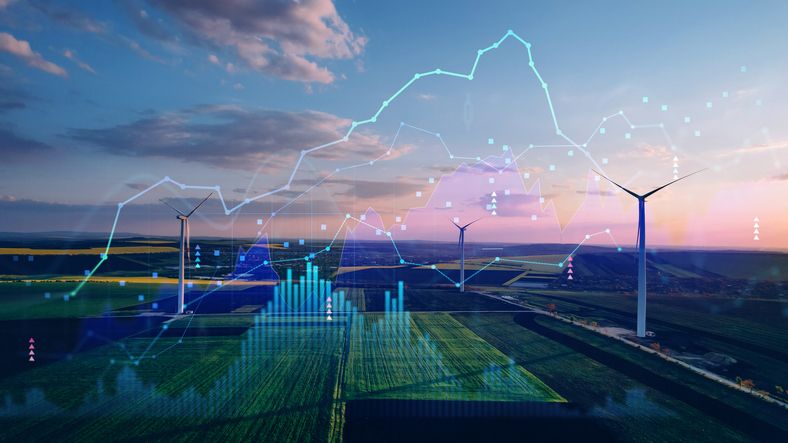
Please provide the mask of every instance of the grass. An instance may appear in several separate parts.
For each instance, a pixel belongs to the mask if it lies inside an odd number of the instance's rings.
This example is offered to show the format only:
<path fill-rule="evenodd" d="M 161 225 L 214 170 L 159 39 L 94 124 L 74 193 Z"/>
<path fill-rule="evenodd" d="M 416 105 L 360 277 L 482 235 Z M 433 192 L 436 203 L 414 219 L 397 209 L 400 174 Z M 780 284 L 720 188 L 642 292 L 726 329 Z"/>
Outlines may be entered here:
<path fill-rule="evenodd" d="M 44 248 L 40 249 L 36 248 L 16 247 L 18 248 L 0 248 L 0 255 L 40 256 L 49 255 L 60 255 L 64 256 L 77 255 L 89 255 L 98 256 L 106 251 L 106 247 L 95 247 L 80 249 L 48 249 Z M 175 253 L 180 250 L 176 247 L 164 246 L 122 246 L 118 247 L 111 247 L 108 255 L 133 254 Z"/>
<path fill-rule="evenodd" d="M 765 345 L 775 349 L 788 349 L 788 337 L 785 333 L 785 328 L 788 324 L 784 312 L 788 307 L 788 302 L 779 300 L 756 300 L 721 298 L 702 296 L 650 296 L 648 305 L 650 318 L 714 332 L 721 335 L 747 341 L 754 344 Z M 636 297 L 618 294 L 587 292 L 551 291 L 540 291 L 539 294 L 529 294 L 528 297 L 542 295 L 564 297 L 605 308 L 629 312 L 634 314 L 636 309 Z"/>
<path fill-rule="evenodd" d="M 50 365 L 37 368 L 2 382 L 0 390 L 9 393 L 9 401 L 0 408 L 0 440 L 47 440 L 70 441 L 151 440 L 247 441 L 252 440 L 288 441 L 328 441 L 334 406 L 333 397 L 344 334 L 342 327 L 320 328 L 263 323 L 242 336 L 185 338 L 180 345 L 176 339 L 160 339 L 147 355 L 157 355 L 157 359 L 144 359 L 137 365 L 130 365 L 123 351 L 118 346 L 108 345 Z M 150 339 L 126 339 L 123 344 L 134 354 L 148 346 Z"/>
<path fill-rule="evenodd" d="M 491 314 L 454 314 L 455 318 L 500 350 L 513 357 L 515 361 L 547 383 L 562 396 L 600 419 L 608 419 L 603 422 L 623 441 L 686 441 L 689 435 L 695 441 L 721 442 L 726 441 L 749 441 L 748 437 L 682 402 L 648 387 L 625 375 L 561 344 L 533 332 L 513 322 L 514 314 Z M 642 356 L 632 349 L 634 359 Z"/>
<path fill-rule="evenodd" d="M 788 338 L 784 332 L 788 322 L 783 315 L 783 310 L 788 308 L 788 303 L 776 300 L 741 300 L 700 296 L 655 296 L 650 298 L 648 308 L 648 329 L 657 332 L 656 340 L 669 349 L 699 355 L 709 352 L 721 353 L 735 358 L 738 363 L 729 368 L 711 368 L 716 372 L 733 380 L 737 376 L 753 379 L 757 388 L 766 390 L 778 395 L 775 385 L 785 386 L 785 363 L 769 355 L 767 351 L 784 354 L 788 346 Z M 578 315 L 588 320 L 596 321 L 601 325 L 617 325 L 634 328 L 636 301 L 633 296 L 614 295 L 591 292 L 540 291 L 518 296 L 523 299 L 541 306 L 554 302 L 559 312 Z"/>
<path fill-rule="evenodd" d="M 350 331 L 350 344 L 344 390 L 347 399 L 375 398 L 382 399 L 524 401 L 563 401 L 560 396 L 534 376 L 447 314 L 433 313 L 408 315 L 367 314 L 356 319 Z"/>
<path fill-rule="evenodd" d="M 497 300 L 487 297 L 481 297 L 477 294 L 469 292 L 461 293 L 454 288 L 446 289 L 407 288 L 404 301 L 404 310 L 409 311 L 472 311 L 521 310 L 522 308 Z M 364 289 L 366 311 L 384 311 L 384 290 Z"/>
<path fill-rule="evenodd" d="M 720 400 L 744 413 L 751 413 L 755 412 L 762 418 L 769 422 L 778 424 L 783 422 L 781 427 L 788 432 L 788 424 L 784 423 L 785 411 L 777 407 L 745 394 L 725 387 L 718 383 L 692 373 L 679 366 L 663 360 L 653 355 L 644 354 L 624 344 L 611 339 L 559 321 L 551 318 L 543 317 L 541 323 L 546 326 L 567 335 L 572 336 L 592 345 L 603 349 L 630 362 L 646 367 L 651 371 L 658 374 L 662 377 L 679 383 L 687 388 L 702 392 L 712 398 Z"/>
<path fill-rule="evenodd" d="M 55 318 L 69 318 L 98 315 L 111 310 L 139 304 L 138 296 L 143 295 L 149 301 L 158 298 L 159 291 L 166 288 L 174 292 L 175 286 L 169 286 L 129 283 L 122 287 L 116 283 L 91 282 L 85 285 L 80 293 L 74 297 L 69 297 L 67 302 L 63 297 L 76 287 L 74 283 L 66 282 L 34 282 L 29 284 L 18 282 L 2 282 L 0 286 L 0 320 Z M 50 294 L 50 298 L 45 297 L 46 292 Z"/>

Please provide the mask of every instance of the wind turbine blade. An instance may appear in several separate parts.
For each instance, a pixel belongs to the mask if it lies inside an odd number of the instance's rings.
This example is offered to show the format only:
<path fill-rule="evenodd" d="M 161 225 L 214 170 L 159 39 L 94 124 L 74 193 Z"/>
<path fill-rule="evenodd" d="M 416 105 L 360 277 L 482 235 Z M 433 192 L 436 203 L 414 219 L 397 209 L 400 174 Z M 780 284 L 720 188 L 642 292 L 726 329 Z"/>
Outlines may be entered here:
<path fill-rule="evenodd" d="M 213 195 L 212 191 L 207 197 L 203 199 L 200 203 L 189 212 L 186 216 L 187 217 L 191 216 L 199 207 Z"/>
<path fill-rule="evenodd" d="M 643 198 L 646 198 L 651 195 L 672 184 L 696 174 L 706 170 L 706 168 L 699 170 L 674 180 L 647 193 L 643 195 Z"/>
<path fill-rule="evenodd" d="M 475 223 L 483 218 L 484 217 L 481 217 L 463 226 L 462 229 L 464 229 Z"/>
<path fill-rule="evenodd" d="M 601 176 L 611 183 L 636 198 L 641 198 L 641 196 L 622 186 L 612 180 L 603 174 L 593 169 L 592 168 L 593 171 Z"/>
<path fill-rule="evenodd" d="M 451 219 L 449 219 L 451 223 L 459 229 L 462 229 L 462 227 L 460 226 Z"/>
<path fill-rule="evenodd" d="M 160 199 L 160 202 L 164 203 L 167 206 L 174 210 L 178 214 L 183 216 L 184 214 L 180 211 L 168 203 L 164 199 Z"/>

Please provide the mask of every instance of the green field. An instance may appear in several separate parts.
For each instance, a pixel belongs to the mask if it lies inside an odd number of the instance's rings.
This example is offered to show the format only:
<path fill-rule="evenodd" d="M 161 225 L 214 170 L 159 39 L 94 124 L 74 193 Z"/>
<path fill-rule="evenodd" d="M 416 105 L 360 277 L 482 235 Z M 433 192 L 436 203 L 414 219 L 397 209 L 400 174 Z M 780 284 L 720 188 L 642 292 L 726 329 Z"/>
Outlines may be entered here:
<path fill-rule="evenodd" d="M 560 396 L 534 376 L 447 314 L 432 313 L 408 315 L 367 314 L 354 321 L 350 335 L 350 343 L 344 391 L 348 399 L 377 398 L 432 400 L 540 401 L 564 401 Z"/>
<path fill-rule="evenodd" d="M 788 324 L 788 320 L 783 313 L 788 307 L 788 303 L 780 300 L 741 300 L 703 296 L 651 296 L 648 305 L 648 329 L 656 333 L 655 341 L 679 354 L 683 352 L 699 356 L 712 351 L 735 358 L 737 363 L 731 367 L 709 368 L 732 381 L 736 376 L 753 379 L 757 387 L 779 396 L 784 396 L 775 386 L 785 386 L 788 382 L 785 377 L 785 358 L 788 354 L 788 338 L 785 333 Z M 589 321 L 594 321 L 603 326 L 617 326 L 634 327 L 636 300 L 634 296 L 588 292 L 550 291 L 541 290 L 537 292 L 514 294 L 520 299 L 539 306 L 554 303 L 561 314 L 578 316 Z"/>
<path fill-rule="evenodd" d="M 34 369 L 2 382 L 2 392 L 9 393 L 0 415 L 0 440 L 16 441 L 25 440 L 109 441 L 119 438 L 133 440 L 142 439 L 224 441 L 244 441 L 266 439 L 277 441 L 331 440 L 334 396 L 344 333 L 342 327 L 316 328 L 270 324 L 251 330 L 242 336 L 186 338 L 180 345 L 176 339 L 160 339 L 146 354 L 157 358 L 142 360 L 139 365 L 129 365 L 124 351 L 116 345 L 109 345 L 81 354 L 75 358 Z M 151 339 L 124 339 L 125 348 L 137 355 L 150 344 Z"/>
<path fill-rule="evenodd" d="M 0 282 L 0 320 L 52 318 L 71 318 L 98 315 L 111 310 L 139 304 L 138 296 L 143 295 L 148 302 L 159 296 L 160 291 L 170 291 L 173 295 L 176 289 L 174 285 L 146 284 L 127 283 L 124 287 L 114 283 L 91 282 L 85 285 L 76 297 L 63 298 L 77 286 L 74 282 L 32 282 L 28 284 L 20 282 Z M 49 292 L 49 298 L 44 297 Z"/>
<path fill-rule="evenodd" d="M 346 407 L 357 401 L 439 401 L 544 402 L 572 407 L 621 439 L 635 441 L 715 441 L 751 441 L 754 435 L 740 425 L 757 419 L 780 426 L 784 412 L 664 361 L 594 333 L 542 315 L 535 319 L 537 325 L 577 340 L 602 353 L 646 371 L 646 379 L 628 369 L 601 362 L 567 344 L 524 326 L 516 319 L 533 314 L 493 298 L 450 290 L 406 289 L 404 313 L 379 313 L 383 289 L 354 289 L 346 293 L 354 306 L 374 311 L 335 316 L 331 323 L 320 317 L 267 316 L 255 321 L 255 315 L 210 314 L 177 319 L 168 324 L 168 334 L 154 341 L 160 326 L 118 341 L 83 350 L 44 365 L 24 366 L 22 371 L 0 379 L 0 441 L 42 440 L 49 441 L 123 440 L 338 441 L 344 437 Z M 137 294 L 154 290 L 147 285 L 89 283 L 79 297 L 66 302 L 56 296 L 60 283 L 8 283 L 2 290 L 3 323 L 10 327 L 33 311 L 37 320 L 97 315 L 110 309 L 137 304 Z M 634 309 L 633 301 L 600 294 L 547 293 L 542 295 L 505 290 L 508 295 L 520 294 L 538 306 L 554 300 L 560 310 L 610 323 L 629 319 L 609 309 Z M 773 313 L 761 315 L 764 305 L 741 306 L 731 337 L 750 322 L 756 325 L 740 339 L 755 340 L 761 333 L 771 345 L 778 344 Z M 661 299 L 650 312 L 654 319 L 679 322 L 696 318 L 694 328 L 720 328 L 726 318 L 700 316 L 701 303 L 685 309 Z M 684 399 L 684 392 L 732 407 L 733 417 Z M 179 344 L 180 334 L 187 325 L 201 336 L 185 336 Z M 593 307 L 554 297 L 559 295 L 597 304 Z M 678 391 L 659 387 L 662 382 L 677 383 Z M 146 356 L 136 366 L 129 357 Z M 758 369 L 780 372 L 780 365 Z M 41 293 L 46 288 L 53 296 L 45 300 Z"/>
<path fill-rule="evenodd" d="M 0 381 L 0 391 L 7 393 L 0 411 L 0 440 L 14 441 L 19 439 L 72 441 L 124 439 L 208 440 L 227 439 L 239 442 L 264 438 L 273 441 L 332 441 L 342 437 L 344 402 L 360 399 L 523 401 L 564 402 L 563 398 L 529 372 L 446 313 L 429 313 L 412 315 L 356 314 L 351 324 L 338 317 L 332 323 L 316 318 L 268 317 L 256 324 L 251 316 L 212 315 L 195 317 L 193 328 L 253 327 L 241 335 L 184 337 L 181 344 L 177 336 L 186 321 L 171 322 L 168 329 L 177 337 L 165 336 L 154 342 L 152 336 L 129 338 L 76 354 L 74 357 L 31 369 Z M 128 355 L 146 357 L 133 365 Z"/>
<path fill-rule="evenodd" d="M 544 381 L 569 401 L 578 405 L 601 419 L 622 441 L 695 441 L 721 442 L 726 441 L 751 441 L 751 437 L 730 424 L 738 419 L 731 417 L 731 421 L 716 419 L 665 392 L 644 384 L 573 349 L 521 326 L 514 321 L 516 314 L 453 314 L 456 318 L 494 346 L 513 357 L 515 361 Z M 736 392 L 663 361 L 591 332 L 545 317 L 540 317 L 538 323 L 566 334 L 572 334 L 605 351 L 609 351 L 651 371 L 657 376 L 663 375 L 679 381 L 689 389 L 695 389 L 731 403 L 739 410 L 739 417 L 754 413 L 759 417 L 764 416 L 772 423 L 779 422 L 785 411 L 776 410 L 757 399 Z"/>

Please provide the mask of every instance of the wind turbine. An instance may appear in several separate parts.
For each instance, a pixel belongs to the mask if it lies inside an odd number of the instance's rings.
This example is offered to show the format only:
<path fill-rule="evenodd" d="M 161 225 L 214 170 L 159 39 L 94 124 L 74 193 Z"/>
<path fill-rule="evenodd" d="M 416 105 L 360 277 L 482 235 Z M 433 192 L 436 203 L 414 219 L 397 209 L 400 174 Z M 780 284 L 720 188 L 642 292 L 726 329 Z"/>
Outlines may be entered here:
<path fill-rule="evenodd" d="M 646 237 L 645 214 L 645 203 L 647 198 L 659 191 L 674 183 L 703 171 L 703 169 L 673 180 L 664 185 L 642 195 L 637 194 L 630 190 L 620 185 L 598 171 L 593 171 L 598 174 L 616 186 L 634 197 L 638 200 L 638 234 L 637 238 L 638 248 L 638 288 L 637 311 L 637 336 L 642 338 L 646 336 Z"/>
<path fill-rule="evenodd" d="M 464 292 L 465 277 L 464 258 L 465 260 L 464 251 L 464 244 L 465 230 L 472 224 L 480 220 L 481 219 L 477 219 L 463 226 L 459 225 L 452 220 L 451 221 L 459 230 L 459 237 L 460 259 L 460 292 Z"/>
<path fill-rule="evenodd" d="M 180 238 L 179 261 L 179 276 L 178 287 L 177 310 L 177 314 L 183 314 L 184 310 L 184 289 L 185 259 L 189 259 L 189 252 L 190 246 L 189 241 L 190 237 L 189 226 L 189 217 L 206 201 L 211 197 L 213 193 L 211 193 L 197 205 L 186 215 L 163 200 L 159 200 L 179 214 L 175 217 L 180 221 Z"/>

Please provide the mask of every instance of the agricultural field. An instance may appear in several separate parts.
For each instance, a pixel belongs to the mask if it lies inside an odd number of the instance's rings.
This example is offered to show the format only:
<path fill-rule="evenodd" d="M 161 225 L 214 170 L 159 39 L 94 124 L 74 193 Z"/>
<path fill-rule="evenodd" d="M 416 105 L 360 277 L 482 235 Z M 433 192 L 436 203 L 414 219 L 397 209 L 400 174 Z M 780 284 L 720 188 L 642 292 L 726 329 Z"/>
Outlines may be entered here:
<path fill-rule="evenodd" d="M 131 366 L 126 351 L 138 356 L 151 344 L 151 338 L 128 339 L 83 353 L 70 360 L 63 360 L 2 381 L 0 391 L 5 393 L 0 411 L 0 441 L 34 440 L 93 441 L 154 439 L 169 440 L 246 441 L 264 438 L 277 441 L 327 441 L 338 432 L 331 426 L 342 426 L 334 417 L 334 396 L 344 333 L 343 327 L 300 327 L 273 323 L 260 325 L 242 335 L 186 338 L 180 344 L 176 338 L 161 338 L 144 354 L 149 357 Z"/>
<path fill-rule="evenodd" d="M 674 356 L 686 359 L 696 365 L 701 365 L 733 381 L 737 377 L 753 380 L 757 388 L 765 390 L 777 396 L 784 396 L 775 386 L 785 386 L 788 382 L 785 378 L 785 365 L 788 360 L 788 341 L 784 332 L 788 326 L 788 318 L 784 313 L 788 307 L 788 303 L 778 300 L 733 299 L 720 297 L 698 296 L 650 296 L 648 308 L 648 329 L 655 332 L 654 340 L 672 351 Z M 513 295 L 518 298 L 541 307 L 553 302 L 559 312 L 596 322 L 602 326 L 623 326 L 631 329 L 635 325 L 636 298 L 630 295 L 561 291 L 533 291 Z M 703 359 L 709 352 L 734 358 L 735 362 L 725 365 L 714 364 Z"/>
<path fill-rule="evenodd" d="M 542 308 L 553 302 L 559 312 L 610 326 L 634 327 L 635 297 L 617 292 L 526 289 L 516 283 L 560 278 L 560 273 L 514 263 L 495 265 L 495 284 L 470 286 L 464 294 L 445 284 L 430 286 L 428 280 L 405 280 L 403 311 L 386 312 L 385 293 L 397 294 L 397 280 L 335 287 L 354 310 L 336 307 L 333 321 L 306 313 L 257 314 L 273 296 L 273 287 L 243 283 L 220 288 L 199 281 L 186 300 L 212 293 L 194 308 L 197 315 L 170 316 L 175 290 L 169 264 L 155 280 L 148 272 L 125 277 L 110 267 L 85 286 L 78 296 L 64 298 L 76 283 L 41 273 L 25 282 L 11 277 L 0 283 L 0 331 L 10 339 L 3 342 L 3 354 L 17 356 L 0 371 L 0 441 L 37 440 L 229 440 L 364 441 L 387 425 L 397 432 L 389 435 L 417 439 L 428 419 L 434 438 L 496 428 L 498 439 L 512 440 L 527 426 L 532 437 L 596 435 L 601 439 L 614 435 L 623 440 L 642 440 L 646 428 L 654 440 L 675 441 L 692 434 L 695 441 L 749 441 L 787 432 L 780 424 L 783 412 L 685 370 L 601 336 L 476 291 L 517 299 Z M 737 358 L 726 374 L 751 377 L 759 390 L 780 382 L 784 370 L 784 303 L 777 299 L 655 295 L 649 301 L 649 327 L 664 346 L 688 354 L 714 351 Z M 239 243 L 205 242 L 206 248 L 220 250 L 215 262 L 206 266 L 206 275 L 225 275 Z M 311 246 L 295 242 L 285 249 L 283 242 L 270 250 L 279 257 L 297 257 Z M 333 251 L 323 257 L 320 274 L 336 272 L 340 256 Z M 26 337 L 36 336 L 36 364 L 26 362 Z M 137 260 L 149 270 L 150 265 L 131 249 L 116 260 Z M 148 254 L 157 264 L 172 261 L 168 251 Z M 432 270 L 411 268 L 411 277 L 435 276 Z M 449 259 L 441 268 L 448 274 L 459 272 Z M 41 265 L 47 254 L 19 266 Z M 410 416 L 387 416 L 392 407 Z M 480 411 L 499 411 L 489 416 L 473 416 Z M 133 249 L 132 240 L 119 246 Z"/>
<path fill-rule="evenodd" d="M 695 442 L 750 441 L 754 438 L 772 440 L 786 432 L 784 424 L 775 430 L 767 428 L 784 414 L 759 400 L 736 392 L 653 357 L 649 358 L 638 351 L 588 331 L 542 316 L 534 320 L 546 331 L 553 330 L 588 343 L 592 350 L 574 348 L 577 343 L 549 338 L 522 325 L 519 318 L 527 314 L 490 313 L 486 314 L 452 314 L 455 318 L 549 385 L 570 402 L 577 405 L 590 417 L 594 417 L 612 434 L 625 441 L 640 441 L 648 429 L 648 441 L 684 441 L 690 434 Z M 678 384 L 669 386 L 676 389 L 665 388 L 665 379 Z M 724 404 L 731 404 L 732 410 L 725 409 Z"/>
<path fill-rule="evenodd" d="M 515 401 L 564 401 L 560 396 L 534 376 L 447 314 L 440 313 L 410 314 L 367 314 L 354 320 L 350 334 L 350 342 L 345 381 L 344 392 L 348 399 L 372 398 L 380 399 L 460 400 Z"/>
<path fill-rule="evenodd" d="M 126 283 L 124 287 L 116 283 L 90 282 L 84 286 L 77 296 L 67 296 L 77 285 L 73 282 L 44 282 L 37 281 L 29 283 L 17 282 L 0 282 L 0 320 L 56 318 L 70 318 L 99 315 L 109 311 L 138 304 L 140 294 L 149 302 L 162 296 L 175 294 L 177 288 L 173 285 Z"/>

